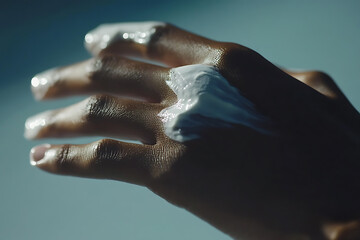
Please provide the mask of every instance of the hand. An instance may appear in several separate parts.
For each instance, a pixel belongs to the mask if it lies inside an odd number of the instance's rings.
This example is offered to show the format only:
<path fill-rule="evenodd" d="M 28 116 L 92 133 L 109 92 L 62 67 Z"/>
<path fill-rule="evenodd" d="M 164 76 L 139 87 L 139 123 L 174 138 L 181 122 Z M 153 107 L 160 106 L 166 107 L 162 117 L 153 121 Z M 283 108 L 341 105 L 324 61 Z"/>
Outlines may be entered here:
<path fill-rule="evenodd" d="M 103 25 L 86 35 L 86 47 L 94 54 L 94 58 L 77 64 L 50 70 L 32 78 L 32 90 L 37 99 L 42 100 L 80 94 L 94 95 L 81 102 L 66 108 L 48 111 L 27 120 L 25 136 L 31 139 L 69 137 L 92 135 L 137 140 L 144 144 L 127 143 L 111 139 L 105 139 L 85 145 L 42 145 L 31 149 L 31 163 L 41 169 L 52 173 L 95 178 L 113 179 L 145 186 L 175 205 L 185 208 L 234 238 L 249 239 L 338 239 L 358 231 L 360 213 L 358 188 L 360 184 L 358 173 L 360 166 L 360 128 L 359 113 L 354 109 L 329 76 L 319 72 L 292 72 L 278 68 L 254 51 L 238 44 L 213 41 L 185 31 L 168 24 L 148 22 L 127 24 Z M 250 115 L 265 119 L 262 123 L 270 123 L 270 131 L 260 131 L 261 127 L 228 122 L 227 127 L 207 126 L 196 128 L 198 136 L 182 142 L 168 136 L 160 112 L 176 104 L 178 97 L 168 85 L 172 72 L 180 67 L 195 64 L 212 66 L 234 87 L 254 105 Z M 160 66 L 128 58 L 135 57 L 160 62 L 165 65 Z M 214 108 L 215 113 L 222 109 Z"/>

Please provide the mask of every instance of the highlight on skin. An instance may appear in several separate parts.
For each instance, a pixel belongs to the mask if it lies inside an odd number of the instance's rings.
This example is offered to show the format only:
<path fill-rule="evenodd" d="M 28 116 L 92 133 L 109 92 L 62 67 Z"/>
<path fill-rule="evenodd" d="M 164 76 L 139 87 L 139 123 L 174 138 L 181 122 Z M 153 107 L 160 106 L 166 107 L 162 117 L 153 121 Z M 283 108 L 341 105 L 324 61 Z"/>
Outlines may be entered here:
<path fill-rule="evenodd" d="M 92 54 L 96 55 L 102 50 L 106 48 L 113 43 L 117 41 L 128 41 L 146 45 L 150 41 L 152 36 L 156 30 L 155 28 L 165 24 L 161 22 L 144 22 L 140 23 L 134 22 L 132 23 L 121 23 L 103 24 L 86 34 L 85 39 L 85 46 Z"/>
<path fill-rule="evenodd" d="M 46 112 L 38 114 L 27 119 L 25 123 L 25 130 L 24 134 L 25 138 L 30 139 L 36 139 L 36 138 L 43 127 L 47 124 L 49 120 L 51 115 L 50 111 L 46 111 Z"/>
<path fill-rule="evenodd" d="M 43 72 L 36 75 L 32 78 L 31 83 L 32 90 L 36 99 L 39 100 L 43 98 L 46 94 L 50 86 L 59 80 L 59 76 L 55 68 L 54 68 Z"/>

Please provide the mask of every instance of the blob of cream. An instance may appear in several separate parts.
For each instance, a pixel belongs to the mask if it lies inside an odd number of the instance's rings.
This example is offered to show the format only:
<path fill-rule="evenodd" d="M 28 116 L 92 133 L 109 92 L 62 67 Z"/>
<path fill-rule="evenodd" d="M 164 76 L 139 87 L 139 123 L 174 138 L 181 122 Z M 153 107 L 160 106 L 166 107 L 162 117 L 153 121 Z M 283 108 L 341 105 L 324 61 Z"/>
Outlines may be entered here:
<path fill-rule="evenodd" d="M 101 24 L 96 28 L 85 35 L 85 46 L 92 54 L 97 55 L 101 51 L 106 48 L 113 43 L 119 41 L 129 41 L 144 45 L 148 44 L 156 30 L 157 27 L 165 26 L 165 23 L 161 22 L 157 22 L 150 21 L 146 22 L 139 22 L 121 23 Z"/>
<path fill-rule="evenodd" d="M 250 128 L 258 132 L 271 135 L 275 134 L 274 125 L 272 121 L 266 116 L 260 113 L 252 102 L 243 96 L 238 89 L 232 86 L 219 72 L 216 67 L 202 64 L 196 64 L 173 68 L 170 72 L 170 78 L 166 83 L 174 92 L 177 96 L 178 100 L 175 104 L 162 110 L 158 115 L 161 119 L 164 125 L 165 134 L 170 138 L 176 141 L 183 142 L 203 137 L 204 131 L 211 131 L 211 129 L 230 128 L 237 124 Z"/>

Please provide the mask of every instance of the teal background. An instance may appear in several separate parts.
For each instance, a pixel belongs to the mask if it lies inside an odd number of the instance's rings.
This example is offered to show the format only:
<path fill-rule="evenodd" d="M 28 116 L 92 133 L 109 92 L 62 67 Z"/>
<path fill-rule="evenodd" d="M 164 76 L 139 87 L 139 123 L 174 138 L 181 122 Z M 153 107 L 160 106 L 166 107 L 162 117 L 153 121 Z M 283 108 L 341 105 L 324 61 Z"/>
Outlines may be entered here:
<path fill-rule="evenodd" d="M 240 43 L 256 50 L 271 61 L 285 67 L 299 69 L 316 69 L 325 71 L 332 76 L 357 109 L 360 109 L 360 1 L 237 1 L 233 0 L 213 1 L 188 0 L 182 1 L 91 1 L 76 2 L 72 1 L 39 1 L 3 1 L 0 11 L 0 152 L 0 239 L 89 239 L 173 239 L 231 239 L 188 212 L 173 206 L 144 188 L 119 182 L 95 180 L 51 175 L 30 166 L 28 162 L 28 153 L 31 147 L 46 141 L 29 142 L 23 139 L 24 122 L 27 117 L 41 111 L 65 106 L 78 101 L 81 97 L 37 103 L 33 100 L 29 88 L 31 77 L 36 73 L 52 67 L 80 61 L 89 57 L 83 47 L 83 37 L 87 31 L 101 23 L 110 22 L 155 20 L 171 22 L 181 27 L 213 39 Z M 100 138 L 83 138 L 79 139 L 53 140 L 45 142 L 56 143 L 86 143 Z"/>

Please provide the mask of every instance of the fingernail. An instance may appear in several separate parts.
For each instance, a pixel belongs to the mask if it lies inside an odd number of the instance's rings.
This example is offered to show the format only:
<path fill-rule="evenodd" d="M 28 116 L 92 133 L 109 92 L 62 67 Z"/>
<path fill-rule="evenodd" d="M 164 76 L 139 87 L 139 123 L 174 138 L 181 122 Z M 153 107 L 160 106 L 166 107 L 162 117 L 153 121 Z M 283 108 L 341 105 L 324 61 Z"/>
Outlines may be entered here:
<path fill-rule="evenodd" d="M 34 95 L 35 99 L 40 100 L 44 98 L 50 87 L 51 86 L 59 79 L 59 74 L 56 68 L 53 68 L 38 74 L 33 77 L 31 81 L 31 88 Z"/>
<path fill-rule="evenodd" d="M 47 151 L 51 146 L 50 144 L 44 144 L 35 147 L 31 149 L 30 154 L 30 164 L 34 166 L 38 164 L 37 163 L 45 157 L 45 154 Z"/>
<path fill-rule="evenodd" d="M 28 118 L 25 123 L 25 128 L 24 137 L 28 139 L 33 139 L 37 138 L 40 131 L 49 121 L 51 115 L 51 111 L 46 111 L 48 112 L 41 113 L 32 117 Z"/>

